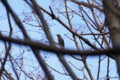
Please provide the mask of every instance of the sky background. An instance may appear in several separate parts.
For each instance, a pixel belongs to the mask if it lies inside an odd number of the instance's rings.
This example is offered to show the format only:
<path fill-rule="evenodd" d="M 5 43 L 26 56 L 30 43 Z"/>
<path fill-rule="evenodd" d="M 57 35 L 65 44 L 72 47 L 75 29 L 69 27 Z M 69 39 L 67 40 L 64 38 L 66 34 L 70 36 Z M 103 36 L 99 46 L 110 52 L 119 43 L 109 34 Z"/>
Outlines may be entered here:
<path fill-rule="evenodd" d="M 26 31 L 32 40 L 39 42 L 44 43 L 47 45 L 49 44 L 44 42 L 48 41 L 47 40 L 46 37 L 44 33 L 41 29 L 40 27 L 36 27 L 28 25 L 25 23 L 23 23 L 23 20 L 27 20 L 29 16 L 30 21 L 26 22 L 28 23 L 36 25 L 38 25 L 37 21 L 35 21 L 35 19 L 32 13 L 31 14 L 32 10 L 23 0 L 8 0 L 9 4 L 20 19 L 24 26 L 26 30 Z M 13 56 L 17 59 L 22 56 L 23 51 L 24 49 L 24 65 L 23 70 L 24 70 L 28 73 L 39 73 L 43 75 L 44 77 L 43 73 L 44 73 L 41 68 L 38 64 L 37 61 L 32 53 L 32 51 L 27 51 L 31 48 L 27 46 L 16 45 L 18 44 L 13 44 L 11 51 L 10 51 Z M 51 17 L 44 13 L 44 16 L 47 21 L 48 25 L 49 25 L 52 36 L 55 42 L 57 42 L 57 38 L 56 34 L 60 34 L 64 40 L 66 49 L 77 50 L 74 42 L 69 39 L 65 36 L 65 34 L 70 37 L 72 38 L 72 34 L 67 30 L 59 23 L 55 20 L 51 20 Z M 48 64 L 55 69 L 63 73 L 64 73 L 63 69 L 62 68 L 63 65 L 60 63 L 56 55 L 52 53 L 40 50 L 40 54 L 47 64 Z M 3 35 L 8 36 L 9 32 L 9 27 L 6 12 L 5 8 L 1 2 L 0 3 L 0 27 L 1 25 L 0 29 Z M 68 55 L 66 55 L 64 56 L 66 60 L 71 67 L 74 72 L 77 76 L 79 78 L 83 78 L 83 74 L 82 71 L 79 71 L 72 66 L 70 65 L 69 61 L 73 64 L 78 68 L 80 69 L 84 66 L 82 62 L 79 61 L 74 59 L 70 56 Z M 87 58 L 87 63 L 95 80 L 97 79 L 98 63 L 98 56 L 91 56 Z M 88 31 L 88 29 L 84 26 L 85 24 L 80 18 L 79 20 L 77 15 L 76 15 L 73 20 L 74 29 L 78 29 L 78 26 L 76 25 L 80 24 L 81 28 L 80 26 L 79 34 L 81 32 L 87 33 Z M 24 39 L 23 35 L 22 35 L 21 31 L 16 24 L 11 15 L 11 20 L 13 29 L 13 33 L 12 38 L 20 39 Z M 102 78 L 106 76 L 107 72 L 107 56 L 102 62 L 101 60 L 100 73 L 100 78 Z M 114 60 L 110 58 L 110 69 L 109 67 L 110 72 L 109 73 L 110 77 L 115 77 L 119 75 L 117 75 L 116 64 Z M 55 80 L 70 80 L 72 79 L 68 76 L 60 74 L 54 71 L 48 67 L 53 75 L 54 75 Z M 49 7 L 49 5 L 53 5 L 51 1 L 52 0 L 41 0 L 43 1 L 36 0 L 38 4 L 48 11 L 50 12 Z M 61 15 L 56 12 L 55 11 L 55 15 L 62 19 L 65 24 L 68 25 L 68 21 Z M 0 43 L 1 47 L 0 49 L 1 55 L 4 54 L 5 50 L 4 49 L 4 45 L 2 41 Z M 9 62 L 8 62 L 5 67 L 6 67 L 7 71 L 10 72 L 12 71 L 12 67 L 11 67 Z M 76 5 L 69 2 L 68 5 L 72 8 L 77 9 L 77 7 Z M 26 78 L 22 72 L 20 80 L 29 80 L 27 77 Z M 89 76 L 86 70 L 84 68 L 84 71 L 88 79 L 90 80 Z M 54 5 L 59 7 L 64 4 L 57 4 Z M 92 37 L 85 36 L 86 38 L 90 38 L 91 42 L 93 42 L 91 38 Z M 89 48 L 86 44 L 86 50 L 91 48 Z M 114 79 L 110 78 L 110 80 L 117 80 L 119 79 Z M 101 59 L 105 57 L 105 55 L 104 55 L 100 57 L 102 58 Z M 61 0 L 58 0 L 58 2 L 56 0 L 56 4 Z M 62 9 L 60 10 L 64 11 L 66 10 Z M 79 56 L 75 56 L 79 58 L 81 57 Z M 13 72 L 12 76 L 15 76 Z M 88 11 L 89 13 L 91 12 L 89 11 Z M 98 46 L 97 43 L 96 46 Z M 34 76 L 38 74 L 33 75 Z M 2 57 L 4 57 L 3 55 Z M 103 17 L 104 19 L 104 16 Z M 19 64 L 19 61 L 18 62 Z"/>

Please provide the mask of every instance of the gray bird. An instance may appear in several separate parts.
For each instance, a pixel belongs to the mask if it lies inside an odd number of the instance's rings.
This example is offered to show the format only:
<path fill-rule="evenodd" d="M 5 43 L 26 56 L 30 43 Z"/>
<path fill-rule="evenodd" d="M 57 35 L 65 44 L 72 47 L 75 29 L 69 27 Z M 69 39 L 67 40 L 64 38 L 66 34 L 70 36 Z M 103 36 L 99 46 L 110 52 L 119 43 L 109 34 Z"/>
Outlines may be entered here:
<path fill-rule="evenodd" d="M 59 46 L 60 44 L 63 48 L 64 46 L 64 41 L 62 37 L 58 34 L 57 34 Z"/>

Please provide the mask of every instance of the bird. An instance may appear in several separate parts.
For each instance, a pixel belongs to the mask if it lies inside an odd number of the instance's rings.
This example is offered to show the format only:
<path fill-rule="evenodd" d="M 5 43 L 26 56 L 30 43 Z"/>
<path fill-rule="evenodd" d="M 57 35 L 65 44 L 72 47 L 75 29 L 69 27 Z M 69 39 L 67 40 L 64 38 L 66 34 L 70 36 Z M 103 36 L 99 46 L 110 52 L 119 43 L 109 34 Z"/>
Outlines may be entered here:
<path fill-rule="evenodd" d="M 61 38 L 60 34 L 57 34 L 59 46 L 60 44 L 63 48 L 64 46 L 64 41 L 62 37 Z"/>

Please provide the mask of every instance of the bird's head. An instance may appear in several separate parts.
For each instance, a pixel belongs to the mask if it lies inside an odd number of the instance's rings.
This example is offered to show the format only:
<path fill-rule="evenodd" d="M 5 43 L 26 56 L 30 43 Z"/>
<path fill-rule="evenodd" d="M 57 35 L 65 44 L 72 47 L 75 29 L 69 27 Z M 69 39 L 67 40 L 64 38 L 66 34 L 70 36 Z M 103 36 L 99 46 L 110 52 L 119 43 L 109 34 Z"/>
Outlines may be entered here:
<path fill-rule="evenodd" d="M 59 33 L 58 35 L 57 33 L 57 37 L 60 37 Z"/>

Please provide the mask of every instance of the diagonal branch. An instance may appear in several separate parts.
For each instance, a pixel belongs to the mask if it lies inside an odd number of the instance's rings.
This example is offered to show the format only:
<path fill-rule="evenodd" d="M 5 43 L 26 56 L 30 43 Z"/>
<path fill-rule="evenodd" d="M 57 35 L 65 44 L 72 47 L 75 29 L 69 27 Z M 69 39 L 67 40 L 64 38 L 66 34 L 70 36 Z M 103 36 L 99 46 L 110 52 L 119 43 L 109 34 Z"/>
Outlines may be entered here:
<path fill-rule="evenodd" d="M 80 2 L 76 0 L 70 0 L 73 2 L 79 5 L 82 5 L 88 8 L 91 8 L 92 7 L 97 9 L 102 12 L 103 12 L 103 9 L 101 7 L 94 4 L 84 3 L 86 2 Z"/>
<path fill-rule="evenodd" d="M 111 53 L 118 54 L 120 51 L 119 49 L 110 49 L 104 50 L 90 51 L 91 52 L 85 51 L 78 51 L 74 50 L 62 49 L 54 47 L 49 47 L 51 46 L 46 45 L 36 42 L 26 41 L 22 41 L 10 38 L 1 36 L 0 37 L 1 40 L 10 42 L 14 43 L 28 46 L 32 47 L 46 51 L 55 52 L 59 54 L 59 53 L 64 54 L 68 54 L 81 55 L 96 55 L 109 54 Z"/>

